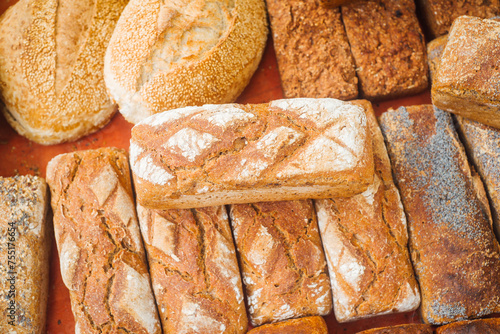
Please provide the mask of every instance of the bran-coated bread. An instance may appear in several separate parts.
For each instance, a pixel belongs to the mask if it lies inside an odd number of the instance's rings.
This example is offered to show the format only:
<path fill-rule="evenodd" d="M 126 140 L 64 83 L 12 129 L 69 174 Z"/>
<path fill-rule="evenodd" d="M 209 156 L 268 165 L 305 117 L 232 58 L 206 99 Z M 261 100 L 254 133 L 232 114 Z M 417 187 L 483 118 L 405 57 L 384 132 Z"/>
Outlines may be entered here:
<path fill-rule="evenodd" d="M 265 325 L 254 328 L 247 333 L 250 334 L 280 334 L 284 333 L 291 334 L 328 334 L 328 329 L 325 321 L 322 317 L 318 316 L 312 316 L 297 319 L 293 319 L 275 323 Z"/>
<path fill-rule="evenodd" d="M 238 203 L 349 196 L 364 191 L 373 178 L 373 155 L 364 110 L 359 106 L 333 99 L 289 99 L 254 105 L 209 105 L 183 108 L 155 115 L 134 126 L 130 147 L 131 164 L 138 201 L 142 206 L 157 209 L 202 207 Z"/>
<path fill-rule="evenodd" d="M 151 210 L 138 206 L 139 219 L 142 233 L 148 254 L 150 272 L 164 333 L 193 333 L 216 334 L 220 333 L 235 334 L 246 333 L 248 322 L 244 301 L 240 273 L 226 208 L 222 206 L 185 210 Z"/>
<path fill-rule="evenodd" d="M 151 0 L 131 0 L 125 9 L 112 36 L 105 58 L 105 80 L 110 96 L 118 103 L 120 111 L 129 122 L 136 123 L 153 114 L 175 108 L 212 103 L 225 103 L 234 102 L 246 86 L 259 64 L 267 39 L 267 24 L 264 0 L 187 0 L 173 1 Z"/>
<path fill-rule="evenodd" d="M 429 105 L 422 105 L 386 111 L 380 118 L 380 125 L 386 141 L 396 183 L 399 188 L 408 221 L 409 231 L 409 244 L 412 260 L 421 291 L 421 316 L 426 323 L 441 324 L 483 316 L 500 311 L 500 248 L 493 232 L 488 202 L 480 178 L 469 165 L 465 151 L 458 137 L 450 114 Z"/>
<path fill-rule="evenodd" d="M 75 319 L 75 333 L 95 334 L 120 332 L 144 334 L 161 334 L 161 327 L 151 286 L 150 278 L 135 209 L 127 155 L 124 150 L 109 148 L 100 149 L 61 154 L 52 159 L 47 166 L 47 179 L 52 195 L 51 202 L 54 215 L 54 228 L 59 255 L 62 279 L 70 294 L 72 309 Z"/>
<path fill-rule="evenodd" d="M 1 244 L 0 253 L 0 333 L 30 334 L 43 334 L 47 331 L 45 327 L 49 282 L 49 261 L 52 227 L 47 213 L 49 205 L 48 188 L 45 180 L 39 177 L 26 175 L 6 178 L 0 177 L 0 240 Z"/>
<path fill-rule="evenodd" d="M 436 328 L 436 334 L 496 334 L 500 333 L 500 318 L 491 318 L 489 319 L 482 319 L 470 321 L 466 321 L 456 322 L 443 326 Z"/>
<path fill-rule="evenodd" d="M 103 77 L 105 51 L 116 23 L 128 0 L 21 0 L 5 12 L 0 19 L 0 98 L 7 107 L 2 110 L 8 122 L 18 133 L 38 143 L 46 145 L 74 140 L 102 128 L 111 118 L 116 110 L 116 106 L 108 97 Z"/>

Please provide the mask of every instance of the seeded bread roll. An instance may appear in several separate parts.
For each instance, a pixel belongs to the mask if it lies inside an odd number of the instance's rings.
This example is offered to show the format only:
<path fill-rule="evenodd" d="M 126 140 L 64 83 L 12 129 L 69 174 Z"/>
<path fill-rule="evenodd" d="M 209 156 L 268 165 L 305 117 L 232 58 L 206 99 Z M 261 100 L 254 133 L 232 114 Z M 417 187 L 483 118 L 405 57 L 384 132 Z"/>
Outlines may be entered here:
<path fill-rule="evenodd" d="M 44 334 L 45 330 L 49 275 L 49 253 L 51 241 L 51 226 L 47 220 L 48 202 L 48 189 L 44 179 L 33 176 L 18 176 L 10 178 L 0 177 L 0 317 L 0 333 L 35 334 Z"/>
<path fill-rule="evenodd" d="M 227 214 L 224 206 L 185 210 L 150 210 L 138 206 L 139 221 L 148 254 L 149 266 L 164 333 L 202 333 L 206 334 L 227 333 L 246 333 L 248 322 L 243 297 L 240 274 Z"/>
<path fill-rule="evenodd" d="M 479 176 L 469 167 L 466 154 L 458 138 L 450 114 L 427 105 L 390 110 L 382 115 L 380 120 L 381 128 L 384 134 L 395 177 L 406 213 L 409 227 L 409 243 L 412 260 L 420 286 L 422 301 L 421 308 L 422 318 L 426 323 L 440 324 L 482 316 L 500 311 L 500 248 L 492 231 L 490 214 L 485 192 Z"/>
<path fill-rule="evenodd" d="M 78 1 L 62 0 L 21 0 L 3 14 L 0 19 L 0 98 L 6 106 L 3 112 L 10 125 L 20 134 L 38 143 L 46 145 L 75 140 L 101 128 L 110 120 L 116 110 L 116 105 L 111 102 L 106 92 L 103 75 L 105 49 L 121 12 L 126 4 L 127 0 L 82 0 Z"/>
<path fill-rule="evenodd" d="M 246 86 L 259 64 L 267 39 L 267 24 L 264 0 L 187 0 L 173 1 L 151 0 L 131 0 L 124 11 L 113 34 L 105 57 L 105 81 L 111 97 L 118 103 L 120 111 L 129 122 L 136 123 L 153 114 L 175 108 L 210 103 L 223 103 L 234 102 Z"/>
<path fill-rule="evenodd" d="M 293 99 L 272 101 L 268 104 L 250 105 L 206 105 L 202 107 L 191 107 L 174 110 L 153 116 L 133 127 L 130 149 L 131 162 L 138 202 L 145 207 L 160 209 L 201 207 L 226 204 L 339 196 L 348 196 L 364 191 L 373 178 L 373 156 L 366 121 L 366 115 L 361 107 L 333 99 Z"/>
<path fill-rule="evenodd" d="M 348 100 L 358 97 L 358 81 L 352 56 L 339 9 L 323 8 L 317 0 L 266 0 L 270 19 L 276 56 L 279 69 L 284 96 L 288 98 L 304 97 L 317 98 L 327 97 Z"/>
<path fill-rule="evenodd" d="M 289 334 L 328 334 L 328 329 L 325 321 L 322 317 L 318 316 L 312 316 L 303 318 L 288 320 L 271 324 L 264 325 L 253 329 L 248 332 L 248 334 L 280 334 L 284 333 Z"/>
<path fill-rule="evenodd" d="M 51 202 L 54 215 L 54 229 L 59 253 L 62 279 L 70 293 L 72 309 L 75 319 L 75 333 L 125 333 L 158 334 L 162 332 L 153 295 L 143 246 L 132 195 L 132 189 L 126 151 L 109 148 L 96 149 L 58 155 L 50 161 L 47 167 L 47 178 L 52 194 Z"/>
<path fill-rule="evenodd" d="M 264 202 L 253 204 L 230 205 L 230 216 L 247 298 L 250 320 L 254 326 L 299 317 L 315 315 L 327 315 L 332 309 L 332 299 L 326 262 L 317 225 L 313 204 L 310 199 L 300 201 L 276 202 Z"/>
<path fill-rule="evenodd" d="M 436 328 L 436 334 L 496 334 L 500 333 L 500 318 L 492 318 L 490 319 L 482 319 L 471 321 L 467 321 L 457 322 L 447 325 Z"/>
<path fill-rule="evenodd" d="M 359 334 L 432 334 L 433 330 L 430 325 L 422 324 L 406 324 L 404 325 L 394 326 L 390 327 L 378 328 L 367 330 L 357 333 Z"/>
<path fill-rule="evenodd" d="M 373 142 L 375 173 L 374 183 L 363 193 L 349 198 L 338 198 L 315 200 L 321 237 L 327 258 L 334 301 L 334 314 L 339 323 L 394 312 L 405 312 L 415 310 L 420 304 L 420 295 L 407 249 L 408 237 L 405 215 L 398 191 L 392 180 L 391 167 L 382 135 L 370 102 L 363 100 L 352 102 L 364 105 Z"/>
<path fill-rule="evenodd" d="M 500 128 L 500 68 L 497 64 L 500 53 L 500 22 L 494 20 L 482 19 L 466 16 L 462 16 L 455 20 L 450 32 L 446 46 L 443 52 L 431 91 L 433 104 L 442 109 L 496 128 Z"/>

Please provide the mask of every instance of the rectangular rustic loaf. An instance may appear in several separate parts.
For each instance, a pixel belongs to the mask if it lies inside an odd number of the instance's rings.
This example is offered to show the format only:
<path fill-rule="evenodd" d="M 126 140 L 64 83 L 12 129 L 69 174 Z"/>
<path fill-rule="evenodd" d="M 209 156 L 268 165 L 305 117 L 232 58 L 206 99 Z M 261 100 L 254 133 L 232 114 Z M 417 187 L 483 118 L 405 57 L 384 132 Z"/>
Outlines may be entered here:
<path fill-rule="evenodd" d="M 157 209 L 202 207 L 236 203 L 348 196 L 364 191 L 373 179 L 373 158 L 370 137 L 367 128 L 365 111 L 359 106 L 333 99 L 291 99 L 273 101 L 267 104 L 247 105 L 231 104 L 181 108 L 154 115 L 133 127 L 130 148 L 130 160 L 138 201 L 142 206 Z"/>
<path fill-rule="evenodd" d="M 363 104 L 367 112 L 368 122 L 372 137 L 375 166 L 375 175 L 374 182 L 364 193 L 348 198 L 336 198 L 315 200 L 319 226 L 328 264 L 333 294 L 335 316 L 338 322 L 345 322 L 367 317 L 396 312 L 405 312 L 415 310 L 420 304 L 420 294 L 408 253 L 408 238 L 406 220 L 399 193 L 393 182 L 390 162 L 388 157 L 383 138 L 370 102 L 361 100 L 352 102 Z"/>
<path fill-rule="evenodd" d="M 224 206 L 202 208 L 187 210 L 158 210 L 146 209 L 138 205 L 138 212 L 141 229 L 148 254 L 149 266 L 155 294 L 163 326 L 163 333 L 202 333 L 207 334 L 226 333 L 231 334 L 246 333 L 248 323 L 242 289 L 240 273 L 227 213 Z"/>
<path fill-rule="evenodd" d="M 326 315 L 331 312 L 332 300 L 326 262 L 317 225 L 317 221 L 312 201 L 308 200 L 265 203 L 230 205 L 230 216 L 246 292 L 250 320 L 254 326 L 299 317 L 315 315 Z"/>
<path fill-rule="evenodd" d="M 500 68 L 497 63 L 500 56 L 500 22 L 492 20 L 466 16 L 462 16 L 455 20 L 451 29 L 446 46 L 441 57 L 439 67 L 434 79 L 431 92 L 433 104 L 439 108 L 500 129 Z"/>
<path fill-rule="evenodd" d="M 466 321 L 456 322 L 443 326 L 436 328 L 436 334 L 496 334 L 500 333 L 500 318 L 492 318 L 490 319 L 482 319 L 470 321 Z"/>
<path fill-rule="evenodd" d="M 385 137 L 395 177 L 406 213 L 409 227 L 409 243 L 412 260 L 420 286 L 422 301 L 421 308 L 422 318 L 426 323 L 440 324 L 482 316 L 500 311 L 500 248 L 492 230 L 490 213 L 484 189 L 479 177 L 469 166 L 465 151 L 460 142 L 450 114 L 429 105 L 422 105 L 390 110 L 382 115 L 380 119 L 381 128 Z"/>
<path fill-rule="evenodd" d="M 297 319 L 293 319 L 275 323 L 269 324 L 264 325 L 253 329 L 248 332 L 248 334 L 317 334 L 328 334 L 328 329 L 325 320 L 320 316 L 312 316 Z"/>
<path fill-rule="evenodd" d="M 342 6 L 342 16 L 351 50 L 355 62 L 361 96 L 368 99 L 385 99 L 414 94 L 425 90 L 428 85 L 428 72 L 424 36 L 420 28 L 416 14 L 414 0 L 372 0 L 352 3 Z"/>
<path fill-rule="evenodd" d="M 33 176 L 17 176 L 15 177 L 0 177 L 0 317 L 0 333 L 35 334 L 45 334 L 45 330 L 49 276 L 49 252 L 51 241 L 51 225 L 47 220 L 48 202 L 48 189 L 44 179 Z"/>
<path fill-rule="evenodd" d="M 273 36 L 274 45 L 284 96 L 288 98 L 305 97 L 317 98 L 326 97 L 348 100 L 358 97 L 358 82 L 354 64 L 339 8 L 326 8 L 320 4 L 320 0 L 266 0 Z"/>
<path fill-rule="evenodd" d="M 359 332 L 356 334 L 433 334 L 434 332 L 432 326 L 424 324 L 403 324 L 405 325 L 400 325 L 388 327 L 379 328 L 371 329 Z"/>
<path fill-rule="evenodd" d="M 146 260 L 135 209 L 126 151 L 110 148 L 101 148 L 58 155 L 50 161 L 47 167 L 47 178 L 52 194 L 51 202 L 54 215 L 54 228 L 60 260 L 60 268 L 63 281 L 70 293 L 72 309 L 75 319 L 75 333 L 162 333 L 150 281 Z"/>

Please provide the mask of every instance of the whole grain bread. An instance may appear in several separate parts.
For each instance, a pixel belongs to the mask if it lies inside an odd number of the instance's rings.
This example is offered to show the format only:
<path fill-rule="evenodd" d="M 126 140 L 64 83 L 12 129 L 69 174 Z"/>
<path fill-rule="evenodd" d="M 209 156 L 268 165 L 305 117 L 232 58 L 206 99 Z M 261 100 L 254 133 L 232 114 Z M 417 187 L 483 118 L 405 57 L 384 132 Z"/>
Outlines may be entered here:
<path fill-rule="evenodd" d="M 230 206 L 230 218 L 241 268 L 247 299 L 250 320 L 253 326 L 294 318 L 315 315 L 326 315 L 331 312 L 332 300 L 326 261 L 322 247 L 313 204 L 311 200 L 275 202 L 264 202 L 252 204 L 239 204 Z"/>
<path fill-rule="evenodd" d="M 230 227 L 225 207 L 221 206 L 186 210 L 151 210 L 138 206 L 139 220 L 147 251 L 151 276 L 164 333 L 202 333 L 206 334 L 227 333 L 246 333 L 248 323 L 242 290 L 240 274 Z"/>
<path fill-rule="evenodd" d="M 500 318 L 493 318 L 489 319 L 482 319 L 470 321 L 464 321 L 452 323 L 444 326 L 438 327 L 436 330 L 436 334 L 496 334 L 500 333 Z"/>
<path fill-rule="evenodd" d="M 364 110 L 359 106 L 332 99 L 292 99 L 273 101 L 267 104 L 249 105 L 209 105 L 183 108 L 155 115 L 134 126 L 130 147 L 130 156 L 138 202 L 145 207 L 160 209 L 201 207 L 224 204 L 339 196 L 348 196 L 364 191 L 373 178 L 373 156 Z"/>
<path fill-rule="evenodd" d="M 132 188 L 126 151 L 110 148 L 99 149 L 62 154 L 52 159 L 47 166 L 47 178 L 52 194 L 51 204 L 54 215 L 54 227 L 60 262 L 62 279 L 70 293 L 72 309 L 75 319 L 75 333 L 125 333 L 160 334 L 161 330 L 151 284 L 132 194 Z"/>
<path fill-rule="evenodd" d="M 34 176 L 18 176 L 4 178 L 0 176 L 0 240 L 2 247 L 0 247 L 0 333 L 30 334 L 44 334 L 46 330 L 45 325 L 49 283 L 49 259 L 52 228 L 47 216 L 49 202 L 48 195 L 48 188 L 44 179 Z"/>
<path fill-rule="evenodd" d="M 390 110 L 382 115 L 380 119 L 381 128 L 385 137 L 395 179 L 400 191 L 409 226 L 409 243 L 412 260 L 420 287 L 422 300 L 421 307 L 422 318 L 426 323 L 440 324 L 482 316 L 500 311 L 500 248 L 492 230 L 489 208 L 484 189 L 479 177 L 469 165 L 465 151 L 458 137 L 450 114 L 429 105 L 422 105 Z"/>
<path fill-rule="evenodd" d="M 105 81 L 111 97 L 118 103 L 120 111 L 129 122 L 136 123 L 153 114 L 175 108 L 210 103 L 232 103 L 241 93 L 257 68 L 263 53 L 267 38 L 267 24 L 264 0 L 185 0 L 173 1 L 151 0 L 131 0 L 125 9 L 112 36 L 105 58 Z"/>
<path fill-rule="evenodd" d="M 325 321 L 322 317 L 318 316 L 313 316 L 311 317 L 306 317 L 297 319 L 293 319 L 275 323 L 265 325 L 254 328 L 247 333 L 249 334 L 280 334 L 284 333 L 291 334 L 328 334 L 328 329 Z"/>
<path fill-rule="evenodd" d="M 434 333 L 432 326 L 424 324 L 406 324 L 402 325 L 388 327 L 378 328 L 358 332 L 358 334 L 430 334 Z"/>
<path fill-rule="evenodd" d="M 273 39 L 284 96 L 288 98 L 304 97 L 317 98 L 327 97 L 348 100 L 358 97 L 358 80 L 356 76 L 354 63 L 340 13 L 340 8 L 323 8 L 318 0 L 266 0 L 273 34 Z"/>
<path fill-rule="evenodd" d="M 116 111 L 116 105 L 110 101 L 106 91 L 103 76 L 105 50 L 116 22 L 128 0 L 83 0 L 79 1 L 61 0 L 21 0 L 0 16 L 0 98 L 6 106 L 3 112 L 8 122 L 18 133 L 40 144 L 54 144 L 77 139 L 101 128 L 109 121 Z"/>
<path fill-rule="evenodd" d="M 408 238 L 406 220 L 399 193 L 393 181 L 390 162 L 385 146 L 383 137 L 378 125 L 371 103 L 365 100 L 352 102 L 363 104 L 367 114 L 368 123 L 372 137 L 375 166 L 375 175 L 374 182 L 364 193 L 348 198 L 338 198 L 315 200 L 319 226 L 328 264 L 333 294 L 335 317 L 339 323 L 388 313 L 414 311 L 420 304 L 420 294 L 408 253 Z"/>

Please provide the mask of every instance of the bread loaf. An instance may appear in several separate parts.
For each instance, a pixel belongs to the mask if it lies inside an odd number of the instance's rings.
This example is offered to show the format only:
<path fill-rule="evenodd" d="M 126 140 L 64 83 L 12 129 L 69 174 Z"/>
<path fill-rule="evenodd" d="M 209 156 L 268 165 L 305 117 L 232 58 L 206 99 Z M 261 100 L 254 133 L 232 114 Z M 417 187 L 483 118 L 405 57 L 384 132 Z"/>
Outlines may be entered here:
<path fill-rule="evenodd" d="M 138 124 L 133 128 L 130 148 L 131 166 L 133 173 L 138 202 L 145 207 L 161 209 L 202 207 L 222 204 L 339 196 L 348 196 L 364 191 L 373 178 L 373 158 L 370 139 L 367 130 L 365 113 L 361 107 L 333 99 L 293 99 L 272 101 L 268 104 L 250 105 L 211 105 L 183 108 L 156 115 Z"/>
<path fill-rule="evenodd" d="M 331 7 L 331 8 L 340 6 L 346 4 L 351 3 L 357 1 L 361 1 L 359 0 L 319 0 L 320 4 L 326 7 Z"/>
<path fill-rule="evenodd" d="M 430 325 L 422 324 L 404 324 L 406 325 L 401 325 L 388 327 L 378 328 L 367 330 L 357 333 L 359 334 L 432 334 L 433 330 Z"/>
<path fill-rule="evenodd" d="M 276 202 L 264 202 L 253 204 L 239 204 L 230 206 L 230 217 L 239 258 L 246 292 L 250 320 L 254 326 L 299 317 L 315 315 L 327 315 L 332 309 L 332 300 L 326 261 L 322 247 L 312 200 Z"/>
<path fill-rule="evenodd" d="M 458 138 L 450 114 L 428 105 L 422 105 L 388 111 L 381 116 L 380 123 L 386 140 L 395 178 L 400 191 L 409 226 L 409 243 L 413 265 L 420 285 L 422 301 L 421 308 L 422 318 L 426 323 L 439 324 L 481 316 L 500 311 L 500 248 L 492 230 L 489 209 L 483 186 L 479 177 L 469 166 L 465 152 Z"/>
<path fill-rule="evenodd" d="M 0 177 L 0 238 L 1 242 L 0 253 L 0 333 L 35 334 L 45 334 L 45 330 L 49 276 L 49 251 L 52 240 L 51 235 L 51 224 L 47 221 L 48 197 L 48 187 L 42 178 L 31 176 L 17 176 L 12 178 L 6 178 Z"/>
<path fill-rule="evenodd" d="M 354 63 L 340 13 L 340 8 L 323 8 L 320 4 L 321 0 L 266 0 L 270 19 L 274 45 L 284 96 L 288 98 L 304 97 L 317 98 L 323 98 L 328 97 L 349 100 L 357 97 L 358 93 L 357 80 Z"/>
<path fill-rule="evenodd" d="M 470 321 L 465 321 L 457 322 L 436 328 L 436 334 L 496 334 L 500 333 L 500 318 L 492 318 L 490 319 L 482 319 Z"/>
<path fill-rule="evenodd" d="M 4 114 L 8 122 L 18 133 L 40 144 L 54 144 L 77 139 L 101 128 L 109 121 L 116 110 L 116 105 L 111 102 L 106 92 L 103 76 L 104 53 L 114 27 L 127 0 L 87 0 L 83 1 L 55 0 L 21 0 L 5 12 L 0 19 L 0 98 L 6 106 Z"/>
<path fill-rule="evenodd" d="M 75 319 L 75 333 L 125 333 L 158 334 L 162 332 L 153 295 L 143 246 L 132 195 L 132 189 L 126 151 L 103 147 L 102 149 L 83 151 L 58 155 L 50 161 L 47 167 L 47 178 L 52 194 L 51 204 L 54 215 L 54 227 L 60 262 L 62 279 L 70 293 L 72 309 Z"/>
<path fill-rule="evenodd" d="M 280 334 L 284 333 L 289 334 L 328 334 L 328 329 L 326 325 L 325 321 L 322 317 L 318 316 L 314 316 L 310 317 L 306 317 L 297 319 L 293 319 L 275 323 L 264 325 L 253 329 L 248 332 L 248 334 Z"/>
<path fill-rule="evenodd" d="M 443 35 L 433 40 L 427 44 L 427 54 L 428 62 L 430 77 L 431 81 L 433 81 L 436 75 L 441 56 L 447 43 L 448 35 Z"/>
<path fill-rule="evenodd" d="M 131 0 L 124 11 L 113 34 L 105 58 L 105 81 L 111 97 L 118 103 L 120 111 L 129 122 L 136 123 L 153 114 L 175 108 L 210 103 L 224 103 L 233 102 L 245 88 L 259 64 L 267 40 L 267 24 L 264 0 L 187 0 L 173 1 L 151 0 Z"/>
<path fill-rule="evenodd" d="M 138 206 L 139 221 L 148 254 L 149 266 L 164 333 L 202 333 L 206 334 L 225 333 L 246 333 L 248 322 L 243 297 L 240 274 L 227 214 L 224 206 L 185 210 L 151 210 Z"/>
<path fill-rule="evenodd" d="M 450 32 L 431 91 L 433 104 L 440 108 L 500 129 L 500 69 L 497 65 L 497 61 L 500 55 L 500 22 L 492 20 L 483 20 L 475 17 L 463 16 L 455 20 Z"/>
<path fill-rule="evenodd" d="M 372 137 L 375 166 L 375 178 L 371 186 L 364 193 L 348 198 L 336 198 L 315 200 L 319 226 L 328 264 L 333 295 L 335 316 L 338 322 L 345 322 L 367 317 L 396 312 L 405 312 L 415 310 L 420 304 L 420 296 L 407 249 L 408 239 L 405 215 L 398 191 L 392 180 L 391 167 L 382 135 L 370 102 L 361 100 L 353 102 L 363 104 L 367 113 L 368 123 Z"/>

